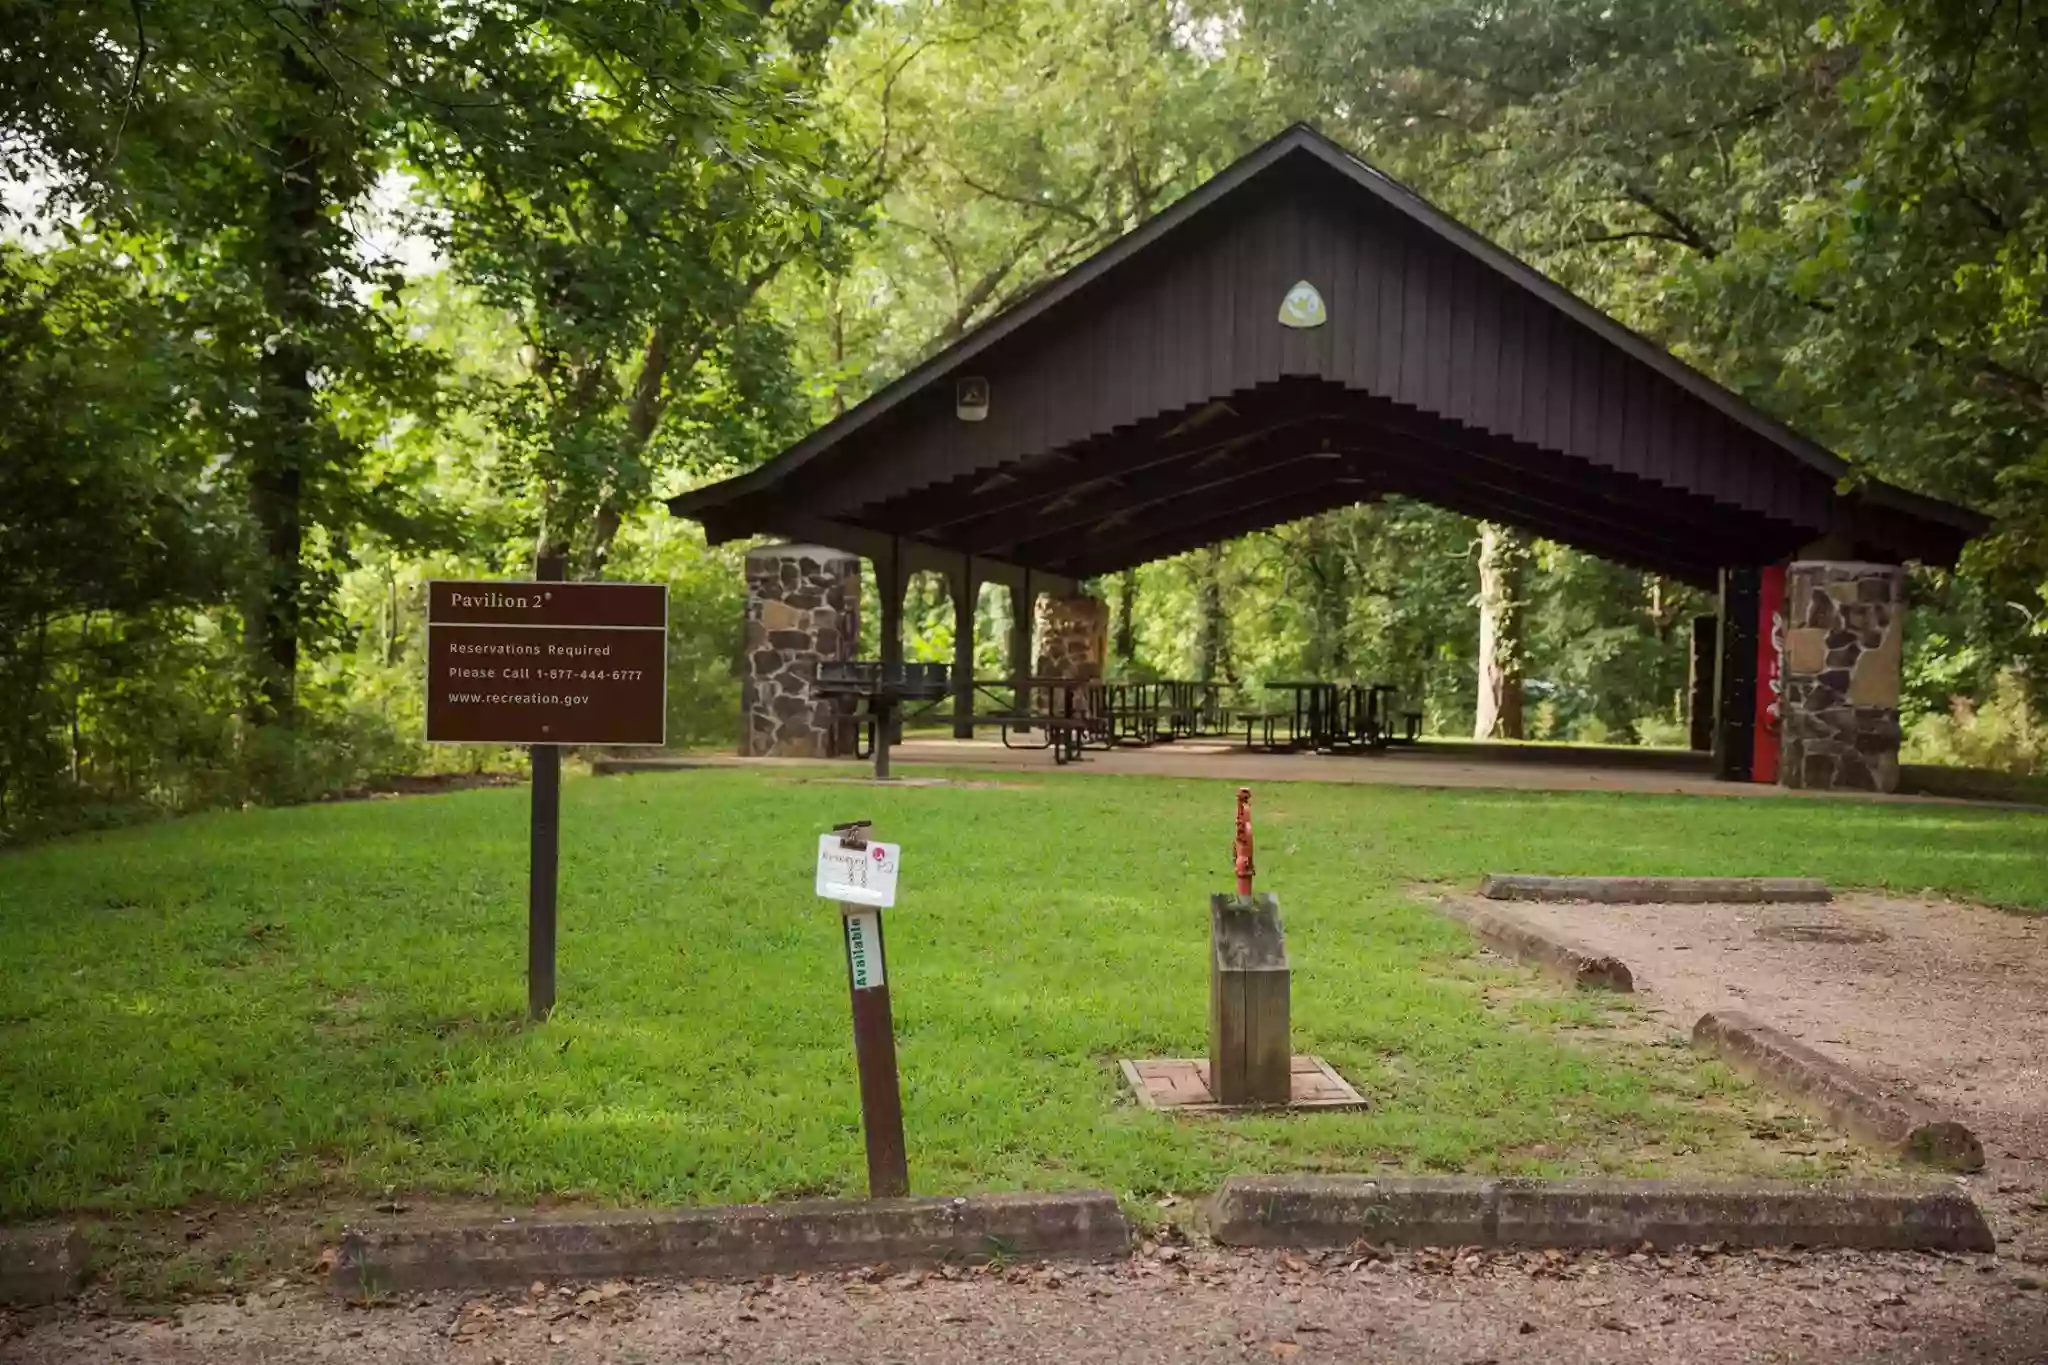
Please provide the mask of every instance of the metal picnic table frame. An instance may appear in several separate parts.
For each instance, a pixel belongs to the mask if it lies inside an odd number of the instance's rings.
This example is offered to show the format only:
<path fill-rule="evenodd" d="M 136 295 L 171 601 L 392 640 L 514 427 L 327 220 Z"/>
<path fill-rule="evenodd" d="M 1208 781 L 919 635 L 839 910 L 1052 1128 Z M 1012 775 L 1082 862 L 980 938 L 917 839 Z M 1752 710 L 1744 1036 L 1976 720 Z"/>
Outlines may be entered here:
<path fill-rule="evenodd" d="M 906 702 L 924 702 L 917 714 L 925 713 L 950 696 L 947 665 L 938 663 L 901 663 L 874 661 L 821 661 L 812 687 L 816 696 L 850 698 L 858 705 L 849 719 L 855 727 L 854 749 L 856 758 L 873 757 L 878 780 L 890 777 L 889 751 L 899 711 Z M 867 752 L 863 752 L 860 737 L 864 729 L 868 737 Z"/>
<path fill-rule="evenodd" d="M 1314 680 L 1282 680 L 1265 683 L 1266 690 L 1292 692 L 1292 709 L 1244 714 L 1246 747 L 1309 749 L 1319 752 L 1379 752 L 1392 745 L 1414 743 L 1419 739 L 1420 712 L 1402 712 L 1402 726 L 1395 727 L 1392 705 L 1399 689 L 1387 682 L 1345 683 Z M 1284 745 L 1275 734 L 1282 719 L 1289 725 Z M 1257 732 L 1264 725 L 1263 740 Z"/>

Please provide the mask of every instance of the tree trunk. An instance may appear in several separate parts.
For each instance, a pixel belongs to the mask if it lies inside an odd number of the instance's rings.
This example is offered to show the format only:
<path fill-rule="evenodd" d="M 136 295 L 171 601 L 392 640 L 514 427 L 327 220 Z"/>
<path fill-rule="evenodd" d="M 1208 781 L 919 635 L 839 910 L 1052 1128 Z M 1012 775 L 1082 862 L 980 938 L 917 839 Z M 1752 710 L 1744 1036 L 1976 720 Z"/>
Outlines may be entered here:
<path fill-rule="evenodd" d="M 835 419 L 844 415 L 846 408 L 843 388 L 846 358 L 844 315 L 841 297 L 841 283 L 839 275 L 835 273 L 829 283 L 829 308 L 833 354 L 832 408 Z"/>
<path fill-rule="evenodd" d="M 1525 571 L 1529 554 L 1526 540 L 1511 529 L 1484 522 L 1481 528 L 1479 559 L 1480 588 L 1479 595 L 1478 695 L 1474 731 L 1476 739 L 1521 739 L 1525 737 L 1523 694 L 1525 653 L 1523 621 Z"/>
<path fill-rule="evenodd" d="M 1313 581 L 1309 672 L 1312 677 L 1333 681 L 1341 677 L 1348 667 L 1347 631 L 1350 602 L 1342 550 L 1330 534 L 1329 518 L 1320 516 L 1312 520 L 1308 529 L 1306 564 Z"/>
<path fill-rule="evenodd" d="M 580 561 L 583 577 L 601 579 L 626 512 L 644 496 L 646 454 L 674 396 L 670 375 L 680 384 L 688 383 L 700 358 L 737 325 L 744 310 L 781 269 L 784 259 L 776 256 L 740 282 L 727 311 L 715 319 L 699 319 L 692 325 L 688 318 L 671 315 L 659 319 L 651 329 L 627 404 L 625 426 L 619 441 L 617 461 L 592 511 L 585 552 Z"/>
<path fill-rule="evenodd" d="M 593 514 L 588 545 L 582 564 L 582 578 L 597 580 L 603 578 L 610 551 L 623 522 L 625 500 L 619 486 L 620 476 L 640 466 L 668 405 L 667 381 L 670 361 L 669 325 L 664 321 L 652 328 L 628 402 L 617 466 Z M 685 357 L 694 366 L 695 353 Z"/>
<path fill-rule="evenodd" d="M 1126 568 L 1120 576 L 1118 601 L 1114 640 L 1115 653 L 1125 670 L 1129 670 L 1135 662 L 1134 601 L 1137 591 L 1137 576 L 1135 568 Z"/>
<path fill-rule="evenodd" d="M 246 635 L 256 687 L 249 718 L 258 723 L 290 723 L 295 708 L 298 650 L 302 619 L 304 478 L 318 458 L 319 432 L 313 377 L 315 358 L 311 338 L 319 323 L 324 195 L 320 146 L 306 127 L 308 111 L 320 97 L 323 79 L 293 45 L 280 51 L 280 68 L 293 97 L 278 121 L 270 151 L 273 161 L 265 208 L 265 301 L 278 333 L 259 360 L 261 422 L 252 451 L 249 491 L 250 511 L 261 542 L 264 565 L 247 614 Z M 316 29 L 324 22 L 321 9 L 307 10 L 305 22 Z"/>
<path fill-rule="evenodd" d="M 86 660 L 91 656 L 91 635 L 94 613 L 89 610 L 83 616 L 73 660 L 70 694 L 68 699 L 69 781 L 74 791 L 80 786 L 82 775 L 82 741 L 81 708 Z"/>
<path fill-rule="evenodd" d="M 539 579 L 542 562 L 558 559 L 566 564 L 570 561 L 570 546 L 558 528 L 563 518 L 558 512 L 551 516 L 548 507 L 552 495 L 544 495 L 540 526 L 536 536 L 532 572 L 535 579 Z"/>
<path fill-rule="evenodd" d="M 1205 684 L 1214 682 L 1218 672 L 1226 667 L 1227 649 L 1223 616 L 1222 583 L 1223 547 L 1219 543 L 1205 549 L 1197 596 L 1197 672 L 1199 680 Z"/>

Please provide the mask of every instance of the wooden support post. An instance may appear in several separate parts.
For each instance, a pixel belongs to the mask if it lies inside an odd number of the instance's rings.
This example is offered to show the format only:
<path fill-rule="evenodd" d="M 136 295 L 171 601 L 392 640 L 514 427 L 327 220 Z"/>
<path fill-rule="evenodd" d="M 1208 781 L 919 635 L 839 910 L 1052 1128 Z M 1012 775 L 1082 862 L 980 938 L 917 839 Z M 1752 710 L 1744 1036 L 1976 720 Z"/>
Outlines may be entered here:
<path fill-rule="evenodd" d="M 900 665 L 903 660 L 903 644 L 902 635 L 904 598 L 907 580 L 900 554 L 892 552 L 888 557 L 875 560 L 878 593 L 880 597 L 880 658 L 885 665 Z"/>
<path fill-rule="evenodd" d="M 1715 695 L 1714 774 L 1722 780 L 1751 781 L 1753 768 L 1757 663 L 1758 616 L 1762 570 L 1749 567 L 1723 570 L 1719 615 L 1719 653 Z"/>
<path fill-rule="evenodd" d="M 1007 663 L 1013 690 L 1013 713 L 1024 714 L 1029 710 L 1026 681 L 1033 673 L 1033 661 L 1031 656 L 1036 594 L 1032 591 L 1030 570 L 1025 570 L 1022 584 L 1010 584 L 1011 621 Z"/>
<path fill-rule="evenodd" d="M 1279 906 L 1272 894 L 1260 892 L 1247 899 L 1221 893 L 1211 897 L 1212 957 L 1211 991 L 1210 1092 L 1216 1103 L 1227 1105 L 1286 1105 L 1291 1098 L 1290 992 L 1291 979 Z"/>
<path fill-rule="evenodd" d="M 556 997 L 557 900 L 559 840 L 560 745 L 537 744 L 530 747 L 531 779 L 528 974 L 529 1020 L 540 1023 L 550 1016 Z M 561 557 L 549 556 L 536 560 L 536 581 L 559 582 L 564 580 L 565 564 Z"/>
<path fill-rule="evenodd" d="M 1688 701 L 1689 747 L 1696 752 L 1710 752 L 1713 746 L 1715 657 L 1718 639 L 1718 621 L 1712 614 L 1695 616 L 1692 623 Z"/>
<path fill-rule="evenodd" d="M 890 554 L 875 561 L 877 587 L 880 598 L 880 656 L 885 674 L 900 674 L 903 659 L 902 620 L 906 577 L 899 547 L 893 540 Z M 874 769 L 877 780 L 890 778 L 890 746 L 899 738 L 897 709 L 892 700 L 878 699 L 871 703 L 875 718 Z"/>
<path fill-rule="evenodd" d="M 967 739 L 973 737 L 975 628 L 978 585 L 971 556 L 964 558 L 962 568 L 951 578 L 954 609 L 953 694 L 953 734 L 955 738 Z"/>

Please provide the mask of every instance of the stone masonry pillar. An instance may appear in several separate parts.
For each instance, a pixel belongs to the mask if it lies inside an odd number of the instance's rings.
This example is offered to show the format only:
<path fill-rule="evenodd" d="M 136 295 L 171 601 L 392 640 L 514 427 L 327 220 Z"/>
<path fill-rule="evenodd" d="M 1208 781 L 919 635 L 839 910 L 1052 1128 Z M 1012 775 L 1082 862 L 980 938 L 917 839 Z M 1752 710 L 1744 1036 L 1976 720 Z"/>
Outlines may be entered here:
<path fill-rule="evenodd" d="M 1059 597 L 1041 596 L 1035 606 L 1035 676 L 1096 680 L 1103 676 L 1108 626 L 1108 603 L 1085 595 Z"/>
<path fill-rule="evenodd" d="M 1898 784 L 1899 714 L 1905 575 L 1898 565 L 1802 559 L 1787 569 L 1784 607 L 1787 629 L 1782 671 L 1780 783 L 1790 788 L 1895 792 Z"/>
<path fill-rule="evenodd" d="M 817 545 L 780 544 L 757 548 L 747 554 L 741 754 L 749 756 L 834 757 L 851 750 L 850 699 L 814 698 L 811 688 L 819 662 L 852 659 L 857 646 L 861 564 L 857 557 Z"/>

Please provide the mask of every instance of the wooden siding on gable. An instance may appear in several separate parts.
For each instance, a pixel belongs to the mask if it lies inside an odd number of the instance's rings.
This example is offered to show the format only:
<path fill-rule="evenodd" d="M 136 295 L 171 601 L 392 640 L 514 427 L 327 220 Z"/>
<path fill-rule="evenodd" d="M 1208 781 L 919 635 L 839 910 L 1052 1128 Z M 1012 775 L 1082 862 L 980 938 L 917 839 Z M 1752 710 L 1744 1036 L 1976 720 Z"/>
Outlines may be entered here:
<path fill-rule="evenodd" d="M 1084 311 L 1071 301 L 984 355 L 971 371 L 990 381 L 990 416 L 977 424 L 956 419 L 950 386 L 937 386 L 855 439 L 860 456 L 815 474 L 806 496 L 824 515 L 848 516 L 974 470 L 991 469 L 1203 401 L 1292 377 L 1320 377 L 1468 427 L 1789 522 L 1824 526 L 1830 485 L 1817 471 L 1789 467 L 1782 453 L 1485 265 L 1361 193 L 1337 194 L 1296 177 L 1276 176 L 1268 191 L 1160 243 L 1096 286 Z M 1288 328 L 1276 320 L 1281 299 L 1299 279 L 1312 283 L 1325 301 L 1329 322 L 1312 329 Z"/>
<path fill-rule="evenodd" d="M 1293 129 L 1176 206 L 763 468 L 673 501 L 720 538 L 801 524 L 930 541 L 947 552 L 1015 554 L 1015 566 L 1091 573 L 1129 553 L 1181 542 L 1196 531 L 1398 491 L 1532 529 L 1634 564 L 1710 581 L 1720 564 L 1765 562 L 1832 533 L 1884 555 L 1954 560 L 1973 515 L 1885 488 L 1845 495 L 1834 484 L 1844 466 L 1619 328 L 1305 129 Z M 1304 279 L 1322 296 L 1328 321 L 1312 329 L 1283 326 L 1276 315 L 1287 290 Z M 954 383 L 972 375 L 989 382 L 987 420 L 963 423 L 954 413 Z M 1300 460 L 1319 452 L 1344 463 L 1322 480 Z M 1113 505 L 1098 524 L 1076 511 L 1097 495 Z M 1185 477 L 1187 498 L 1145 501 Z M 1274 496 L 1247 508 L 1263 473 Z M 1203 496 L 1227 503 L 1207 517 Z"/>

